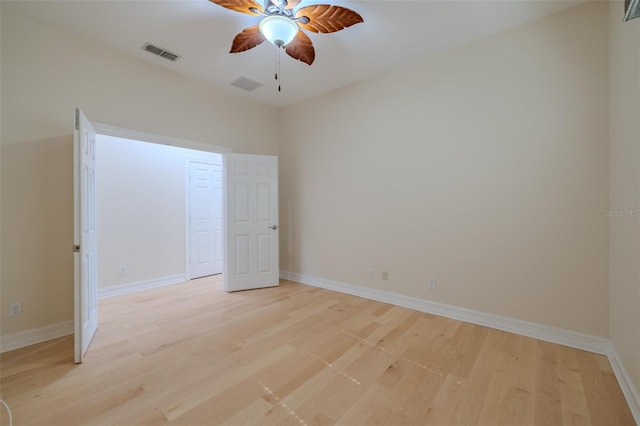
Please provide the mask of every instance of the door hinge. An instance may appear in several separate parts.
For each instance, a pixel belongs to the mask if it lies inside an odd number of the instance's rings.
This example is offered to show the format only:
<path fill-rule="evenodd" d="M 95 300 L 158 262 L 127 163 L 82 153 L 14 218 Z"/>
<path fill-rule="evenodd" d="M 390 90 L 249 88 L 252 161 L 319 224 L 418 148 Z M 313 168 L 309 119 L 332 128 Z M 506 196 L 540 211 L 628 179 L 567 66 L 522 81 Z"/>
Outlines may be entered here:
<path fill-rule="evenodd" d="M 76 107 L 75 112 L 75 130 L 79 130 L 79 111 Z"/>
<path fill-rule="evenodd" d="M 80 245 L 73 245 L 72 250 L 74 252 L 80 252 Z"/>

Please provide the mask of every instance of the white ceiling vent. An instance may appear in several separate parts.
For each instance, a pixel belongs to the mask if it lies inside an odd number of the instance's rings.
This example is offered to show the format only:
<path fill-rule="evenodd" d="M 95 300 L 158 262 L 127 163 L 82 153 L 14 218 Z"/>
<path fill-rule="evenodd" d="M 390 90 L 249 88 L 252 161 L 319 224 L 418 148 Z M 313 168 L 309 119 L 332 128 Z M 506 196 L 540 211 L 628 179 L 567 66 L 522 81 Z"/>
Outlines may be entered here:
<path fill-rule="evenodd" d="M 181 57 L 178 55 L 165 49 L 161 48 L 150 43 L 146 43 L 142 46 L 142 50 L 146 51 L 174 62 Z"/>
<path fill-rule="evenodd" d="M 263 84 L 257 82 L 245 77 L 241 77 L 230 83 L 234 86 L 242 89 L 246 91 L 250 92 L 262 86 Z"/>

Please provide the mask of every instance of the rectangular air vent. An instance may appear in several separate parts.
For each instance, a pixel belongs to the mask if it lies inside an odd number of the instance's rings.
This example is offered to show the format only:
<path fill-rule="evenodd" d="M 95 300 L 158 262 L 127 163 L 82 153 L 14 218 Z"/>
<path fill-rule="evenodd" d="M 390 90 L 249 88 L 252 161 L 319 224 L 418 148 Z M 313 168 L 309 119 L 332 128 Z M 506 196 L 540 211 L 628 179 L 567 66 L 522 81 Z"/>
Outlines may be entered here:
<path fill-rule="evenodd" d="M 160 55 L 161 56 L 172 61 L 175 61 L 180 57 L 177 55 L 167 51 L 163 51 Z"/>
<path fill-rule="evenodd" d="M 234 86 L 242 89 L 249 92 L 254 90 L 262 86 L 262 84 L 245 77 L 241 77 L 230 83 Z"/>
<path fill-rule="evenodd" d="M 174 62 L 181 57 L 174 53 L 167 50 L 154 45 L 150 43 L 145 43 L 141 49 Z"/>

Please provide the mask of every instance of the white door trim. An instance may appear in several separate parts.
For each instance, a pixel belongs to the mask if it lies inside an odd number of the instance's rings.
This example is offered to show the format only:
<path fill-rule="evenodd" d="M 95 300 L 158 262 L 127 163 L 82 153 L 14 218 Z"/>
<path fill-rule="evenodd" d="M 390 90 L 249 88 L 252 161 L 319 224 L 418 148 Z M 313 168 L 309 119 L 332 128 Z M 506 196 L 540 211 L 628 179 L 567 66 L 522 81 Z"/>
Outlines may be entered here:
<path fill-rule="evenodd" d="M 112 136 L 146 142 L 197 150 L 223 154 L 232 152 L 230 148 L 225 146 L 211 144 L 180 138 L 168 136 L 130 129 L 122 128 L 101 123 L 93 123 L 96 133 L 104 135 Z"/>
<path fill-rule="evenodd" d="M 210 158 L 194 156 L 187 156 L 185 160 L 185 240 L 185 269 L 186 281 L 191 279 L 191 228 L 190 216 L 191 202 L 190 171 L 190 163 L 202 163 L 212 165 L 218 165 L 222 166 L 224 160 L 221 154 L 219 164 Z M 222 209 L 224 209 L 224 196 L 219 201 L 222 205 Z M 223 234 L 225 228 L 223 222 Z"/>

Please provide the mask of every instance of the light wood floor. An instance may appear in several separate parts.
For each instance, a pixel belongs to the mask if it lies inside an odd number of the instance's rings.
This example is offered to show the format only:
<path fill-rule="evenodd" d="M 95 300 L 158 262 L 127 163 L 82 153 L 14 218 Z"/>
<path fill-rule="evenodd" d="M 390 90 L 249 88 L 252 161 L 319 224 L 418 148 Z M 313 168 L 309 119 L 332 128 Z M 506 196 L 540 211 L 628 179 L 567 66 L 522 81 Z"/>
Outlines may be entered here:
<path fill-rule="evenodd" d="M 358 425 L 592 425 L 605 426 L 635 424 L 606 357 L 537 340 L 286 281 L 277 288 L 227 294 L 222 291 L 218 276 L 164 288 L 100 300 L 100 326 L 83 365 L 73 365 L 71 336 L 2 354 L 1 393 L 13 410 L 14 425 L 164 425 L 314 425 L 329 424 Z"/>

